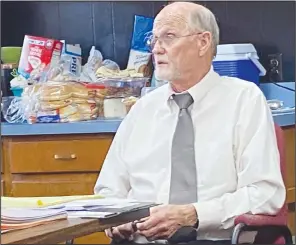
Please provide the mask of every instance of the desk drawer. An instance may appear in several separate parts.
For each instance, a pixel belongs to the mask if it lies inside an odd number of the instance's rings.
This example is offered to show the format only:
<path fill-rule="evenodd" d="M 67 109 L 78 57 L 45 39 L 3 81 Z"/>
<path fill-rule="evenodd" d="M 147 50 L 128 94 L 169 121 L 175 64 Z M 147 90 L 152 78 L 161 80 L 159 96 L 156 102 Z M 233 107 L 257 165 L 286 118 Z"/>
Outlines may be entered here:
<path fill-rule="evenodd" d="M 97 173 L 75 173 L 73 174 L 16 174 L 12 175 L 12 187 L 11 196 L 18 197 L 58 196 L 86 195 L 90 195 L 93 194 L 93 191 L 98 175 Z"/>
<path fill-rule="evenodd" d="M 106 155 L 112 141 L 112 137 L 103 137 L 99 138 L 89 137 L 82 137 L 78 138 L 73 136 L 68 138 L 52 138 L 44 140 L 38 138 L 27 141 L 11 141 L 10 143 L 9 158 L 11 173 L 21 173 L 64 172 L 98 172 L 101 168 Z"/>

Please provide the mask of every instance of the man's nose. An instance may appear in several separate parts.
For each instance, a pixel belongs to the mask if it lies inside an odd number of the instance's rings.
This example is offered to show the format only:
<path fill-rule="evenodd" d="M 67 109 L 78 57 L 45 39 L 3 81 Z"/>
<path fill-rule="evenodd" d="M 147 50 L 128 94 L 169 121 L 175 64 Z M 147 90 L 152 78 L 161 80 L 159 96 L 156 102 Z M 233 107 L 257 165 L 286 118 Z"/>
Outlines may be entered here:
<path fill-rule="evenodd" d="M 153 54 L 163 54 L 165 53 L 165 49 L 161 46 L 159 41 L 158 39 L 155 43 L 153 48 L 152 51 Z"/>

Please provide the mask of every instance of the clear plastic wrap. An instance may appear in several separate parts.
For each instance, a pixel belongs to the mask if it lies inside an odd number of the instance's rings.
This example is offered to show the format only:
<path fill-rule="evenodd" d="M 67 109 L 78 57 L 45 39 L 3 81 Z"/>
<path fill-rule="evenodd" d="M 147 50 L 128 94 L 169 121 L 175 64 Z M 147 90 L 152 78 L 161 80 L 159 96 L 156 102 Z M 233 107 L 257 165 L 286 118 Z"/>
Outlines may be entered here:
<path fill-rule="evenodd" d="M 62 56 L 60 61 L 54 66 L 48 66 L 40 73 L 42 74 L 36 74 L 36 77 L 41 77 L 37 79 L 34 79 L 34 77 L 29 77 L 33 84 L 34 83 L 43 83 L 49 81 L 65 82 L 68 81 L 79 81 L 80 79 L 80 72 L 81 66 L 80 61 L 81 60 L 77 59 L 76 64 L 77 68 L 77 72 L 74 73 L 71 69 L 71 57 L 70 57 L 66 55 Z"/>
<path fill-rule="evenodd" d="M 48 66 L 39 74 L 35 74 L 38 79 L 30 78 L 30 84 L 25 87 L 21 98 L 11 98 L 6 100 L 2 107 L 3 113 L 6 120 L 11 123 L 25 122 L 30 123 L 72 122 L 79 121 L 92 120 L 99 117 L 110 118 L 121 118 L 125 116 L 133 105 L 141 95 L 141 89 L 146 86 L 149 79 L 138 73 L 134 70 L 120 70 L 118 65 L 114 62 L 110 60 L 103 60 L 100 52 L 93 47 L 88 62 L 84 67 L 80 77 L 74 76 L 69 70 L 69 65 L 65 59 L 61 59 L 59 63 L 54 66 Z M 89 78 L 82 80 L 83 74 Z"/>
<path fill-rule="evenodd" d="M 116 81 L 110 80 L 104 84 L 86 84 L 75 82 L 63 82 L 49 81 L 27 86 L 24 90 L 21 98 L 10 98 L 9 103 L 4 100 L 3 113 L 6 120 L 11 123 L 15 123 L 26 122 L 30 124 L 37 123 L 72 122 L 79 121 L 92 120 L 99 117 L 110 118 L 124 118 L 131 108 L 136 102 L 140 96 L 141 90 L 147 80 L 140 80 L 132 82 L 122 81 Z"/>
<path fill-rule="evenodd" d="M 96 72 L 98 69 L 98 68 L 102 66 L 103 58 L 103 57 L 100 51 L 96 50 L 94 46 L 92 46 L 88 59 L 87 63 L 83 66 L 82 71 L 81 78 L 80 76 L 80 81 L 89 82 L 96 82 L 97 78 L 96 77 Z"/>
<path fill-rule="evenodd" d="M 22 101 L 21 97 L 18 97 L 11 96 L 7 97 L 2 97 L 1 105 L 1 109 L 4 119 L 9 123 L 24 123 L 26 120 L 25 116 L 24 109 L 22 106 Z"/>
<path fill-rule="evenodd" d="M 3 113 L 6 120 L 11 123 L 22 122 L 26 121 L 31 124 L 33 123 L 68 122 L 91 120 L 96 119 L 102 111 L 102 103 L 97 100 L 95 89 L 88 88 L 83 84 L 75 82 L 62 82 L 48 81 L 48 82 L 31 85 L 25 88 L 21 98 L 12 98 L 9 103 L 3 104 Z"/>
<path fill-rule="evenodd" d="M 141 89 L 145 86 L 149 79 L 145 78 L 134 79 L 133 77 L 128 79 L 106 79 L 102 80 L 102 83 L 98 84 L 91 84 L 85 85 L 89 88 L 92 88 L 96 90 L 96 100 L 98 104 L 103 105 L 99 107 L 103 110 L 99 112 L 99 116 L 103 116 L 105 118 L 124 118 L 131 108 L 137 101 L 141 94 Z"/>
<path fill-rule="evenodd" d="M 106 97 L 117 97 L 124 98 L 132 96 L 135 97 L 140 97 L 142 88 L 145 87 L 149 80 L 148 78 L 123 78 L 115 79 L 109 78 L 111 79 L 103 79 L 102 78 L 101 83 L 105 85 L 106 89 Z"/>
<path fill-rule="evenodd" d="M 138 97 L 130 96 L 131 97 L 127 97 L 123 99 L 122 98 L 122 103 L 124 104 L 126 108 L 126 112 L 128 113 L 132 107 L 137 101 L 139 99 Z"/>

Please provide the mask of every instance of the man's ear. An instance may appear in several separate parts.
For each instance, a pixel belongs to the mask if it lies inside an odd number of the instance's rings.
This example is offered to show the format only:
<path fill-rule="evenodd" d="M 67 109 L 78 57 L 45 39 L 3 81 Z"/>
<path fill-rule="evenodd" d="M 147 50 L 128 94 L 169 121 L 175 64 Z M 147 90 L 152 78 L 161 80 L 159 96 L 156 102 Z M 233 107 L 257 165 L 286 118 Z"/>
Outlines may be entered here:
<path fill-rule="evenodd" d="M 199 56 L 204 56 L 211 47 L 212 43 L 212 37 L 211 33 L 206 31 L 207 32 L 202 33 L 199 39 L 200 45 Z"/>

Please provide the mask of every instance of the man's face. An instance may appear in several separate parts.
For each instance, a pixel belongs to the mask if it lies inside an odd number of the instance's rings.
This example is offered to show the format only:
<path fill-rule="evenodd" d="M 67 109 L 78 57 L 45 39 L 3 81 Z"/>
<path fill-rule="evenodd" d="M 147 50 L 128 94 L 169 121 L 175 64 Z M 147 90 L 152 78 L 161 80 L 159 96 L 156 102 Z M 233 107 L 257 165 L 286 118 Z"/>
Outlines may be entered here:
<path fill-rule="evenodd" d="M 163 11 L 156 17 L 153 28 L 154 44 L 153 52 L 155 61 L 155 75 L 157 79 L 169 81 L 177 80 L 182 78 L 183 74 L 190 71 L 196 63 L 193 59 L 198 59 L 199 46 L 197 41 L 198 35 L 190 30 L 187 16 L 179 13 L 173 13 L 173 11 Z"/>

